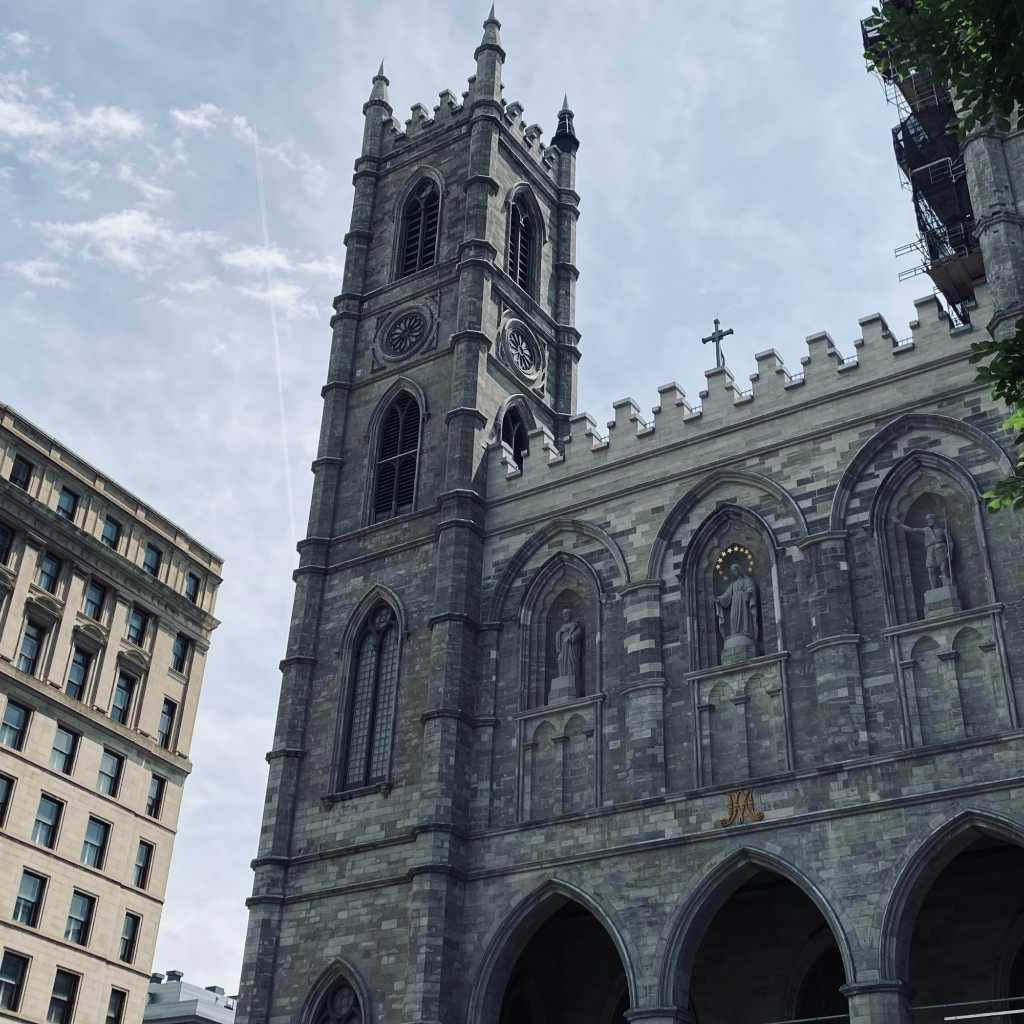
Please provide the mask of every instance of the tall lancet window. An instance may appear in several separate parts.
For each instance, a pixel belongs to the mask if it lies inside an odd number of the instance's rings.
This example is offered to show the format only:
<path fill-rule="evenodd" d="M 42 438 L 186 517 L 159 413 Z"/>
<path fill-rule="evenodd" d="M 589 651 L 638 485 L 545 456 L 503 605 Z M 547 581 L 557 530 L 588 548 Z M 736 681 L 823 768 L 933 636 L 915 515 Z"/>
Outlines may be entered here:
<path fill-rule="evenodd" d="M 348 790 L 386 781 L 390 760 L 398 674 L 398 628 L 394 613 L 387 605 L 381 604 L 370 613 L 356 641 L 346 711 L 345 745 L 342 754 L 341 777 L 342 787 Z"/>
<path fill-rule="evenodd" d="M 516 283 L 525 290 L 532 293 L 532 284 L 533 236 L 535 229 L 528 211 L 520 202 L 516 201 L 511 205 L 508 240 L 507 272 Z"/>
<path fill-rule="evenodd" d="M 407 392 L 403 391 L 397 396 L 384 416 L 381 428 L 376 470 L 373 510 L 373 521 L 379 522 L 410 511 L 414 506 L 421 421 L 420 410 L 416 400 Z"/>
<path fill-rule="evenodd" d="M 357 995 L 347 981 L 340 980 L 323 999 L 314 1018 L 314 1024 L 363 1024 L 363 1015 Z"/>
<path fill-rule="evenodd" d="M 514 461 L 521 471 L 523 467 L 524 457 L 528 454 L 529 444 L 527 429 L 519 412 L 514 408 L 508 410 L 502 420 L 501 440 L 511 448 Z"/>
<path fill-rule="evenodd" d="M 424 181 L 412 192 L 403 209 L 399 255 L 399 278 L 433 266 L 436 260 L 440 200 L 438 188 L 430 179 Z"/>

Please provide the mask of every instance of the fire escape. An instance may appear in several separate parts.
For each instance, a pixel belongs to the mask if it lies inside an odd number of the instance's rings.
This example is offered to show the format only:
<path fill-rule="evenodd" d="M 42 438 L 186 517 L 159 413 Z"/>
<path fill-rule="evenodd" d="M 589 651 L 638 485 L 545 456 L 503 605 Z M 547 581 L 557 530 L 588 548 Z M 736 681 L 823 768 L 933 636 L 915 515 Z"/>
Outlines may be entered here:
<path fill-rule="evenodd" d="M 966 324 L 974 298 L 973 282 L 985 274 L 979 245 L 973 233 L 974 216 L 958 139 L 954 127 L 954 106 L 948 89 L 925 72 L 915 72 L 902 79 L 887 71 L 879 74 L 887 100 L 898 110 L 899 122 L 891 133 L 902 185 L 911 192 L 919 233 L 918 238 L 894 250 L 897 258 L 917 253 L 920 262 L 898 274 L 901 281 L 927 273 L 946 302 L 953 320 Z M 880 44 L 879 32 L 862 22 L 863 42 L 867 53 Z"/>

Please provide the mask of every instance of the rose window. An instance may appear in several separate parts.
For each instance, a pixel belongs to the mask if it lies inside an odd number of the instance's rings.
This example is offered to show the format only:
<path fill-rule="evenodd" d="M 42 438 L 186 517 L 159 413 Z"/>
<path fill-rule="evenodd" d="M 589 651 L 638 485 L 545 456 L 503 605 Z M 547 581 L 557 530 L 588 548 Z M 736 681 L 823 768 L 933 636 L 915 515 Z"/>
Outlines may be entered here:
<path fill-rule="evenodd" d="M 417 349 L 425 338 L 427 324 L 423 316 L 419 312 L 413 311 L 401 315 L 389 327 L 384 340 L 383 347 L 386 355 L 397 356 L 403 356 L 411 353 Z"/>
<path fill-rule="evenodd" d="M 523 330 L 519 328 L 512 328 L 507 333 L 505 343 L 507 359 L 515 370 L 525 377 L 534 378 L 538 375 L 541 369 L 541 354 L 535 341 Z"/>

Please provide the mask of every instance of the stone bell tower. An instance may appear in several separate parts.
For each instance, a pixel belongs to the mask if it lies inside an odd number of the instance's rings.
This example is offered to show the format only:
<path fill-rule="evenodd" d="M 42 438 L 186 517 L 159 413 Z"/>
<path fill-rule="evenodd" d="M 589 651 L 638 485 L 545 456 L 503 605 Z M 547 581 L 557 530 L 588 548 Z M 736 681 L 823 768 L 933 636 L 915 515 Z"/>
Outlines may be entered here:
<path fill-rule="evenodd" d="M 486 501 L 485 458 L 490 450 L 514 475 L 529 449 L 555 451 L 575 411 L 579 336 L 574 323 L 577 140 L 568 101 L 563 102 L 552 142 L 543 146 L 540 126 L 524 122 L 522 105 L 502 99 L 504 52 L 493 7 L 475 53 L 476 68 L 460 101 L 446 89 L 431 113 L 418 103 L 403 127 L 393 115 L 383 63 L 373 80 L 353 182 L 355 191 L 341 294 L 334 299 L 333 331 L 307 536 L 299 544 L 300 556 L 269 777 L 242 980 L 241 1024 L 282 1020 L 353 1021 L 356 1013 L 397 1022 L 440 1021 L 447 982 L 458 965 L 446 944 L 461 915 L 463 848 L 471 792 L 470 761 L 476 734 L 472 695 L 480 673 L 480 584 Z M 408 884 L 355 896 L 343 881 L 380 868 L 384 857 Z M 383 959 L 400 920 L 402 938 L 372 973 L 374 992 L 359 987 L 367 969 L 351 963 L 354 943 L 377 942 Z"/>

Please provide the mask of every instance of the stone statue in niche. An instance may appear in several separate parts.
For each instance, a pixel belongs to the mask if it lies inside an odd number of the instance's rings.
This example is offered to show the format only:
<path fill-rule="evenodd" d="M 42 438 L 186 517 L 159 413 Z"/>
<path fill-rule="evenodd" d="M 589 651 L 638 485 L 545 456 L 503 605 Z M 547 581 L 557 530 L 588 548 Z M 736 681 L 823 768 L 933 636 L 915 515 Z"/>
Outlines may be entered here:
<path fill-rule="evenodd" d="M 722 664 L 730 664 L 756 657 L 759 632 L 758 612 L 759 608 L 758 589 L 756 583 L 745 571 L 741 561 L 733 561 L 729 568 L 730 583 L 724 592 L 715 598 L 717 623 L 724 638 Z"/>
<path fill-rule="evenodd" d="M 555 636 L 555 649 L 558 673 L 551 682 L 549 702 L 554 703 L 572 699 L 578 696 L 578 684 L 583 648 L 583 628 L 580 622 L 573 618 L 570 608 L 563 608 L 561 613 L 562 623 Z"/>
<path fill-rule="evenodd" d="M 935 513 L 928 513 L 925 517 L 925 527 L 912 527 L 893 519 L 895 527 L 909 537 L 921 540 L 924 544 L 926 565 L 930 586 L 924 593 L 926 617 L 943 612 L 960 610 L 960 604 L 953 571 L 954 540 L 945 522 L 941 522 Z"/>

